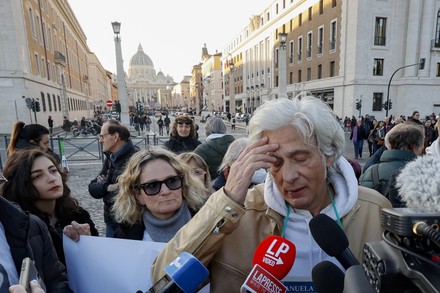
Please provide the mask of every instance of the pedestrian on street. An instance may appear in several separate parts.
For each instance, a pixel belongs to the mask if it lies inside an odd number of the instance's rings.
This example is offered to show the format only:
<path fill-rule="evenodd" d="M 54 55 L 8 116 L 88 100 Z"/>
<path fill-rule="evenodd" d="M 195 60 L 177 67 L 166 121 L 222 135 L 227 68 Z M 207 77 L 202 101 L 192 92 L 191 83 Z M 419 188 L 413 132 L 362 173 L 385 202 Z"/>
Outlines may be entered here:
<path fill-rule="evenodd" d="M 50 114 L 48 117 L 48 123 L 50 134 L 54 133 L 53 132 L 53 122 L 54 122 Z"/>
<path fill-rule="evenodd" d="M 164 122 L 161 115 L 160 117 L 159 115 L 159 118 L 157 122 L 159 130 L 159 135 L 163 135 L 163 130 Z"/>
<path fill-rule="evenodd" d="M 130 133 L 128 129 L 117 120 L 108 120 L 103 125 L 99 137 L 99 141 L 102 145 L 103 153 L 104 151 L 106 157 L 102 169 L 95 179 L 91 181 L 88 187 L 90 195 L 94 198 L 99 199 L 103 199 L 104 203 L 104 219 L 106 226 L 106 237 L 114 237 L 114 233 L 118 226 L 118 225 L 111 213 L 111 209 L 113 205 L 114 199 L 119 190 L 117 179 L 122 173 L 126 164 L 132 155 L 138 151 L 138 148 L 134 146 L 130 138 Z"/>
<path fill-rule="evenodd" d="M 235 130 L 236 128 L 236 118 L 237 117 L 233 116 L 230 121 L 231 125 L 231 130 Z"/>
<path fill-rule="evenodd" d="M 171 121 L 169 117 L 168 118 L 168 114 L 167 113 L 164 119 L 164 124 L 166 128 L 167 134 L 168 136 L 170 133 L 170 125 Z"/>
<path fill-rule="evenodd" d="M 170 139 L 164 143 L 164 147 L 169 150 L 177 154 L 181 154 L 179 153 L 194 151 L 197 146 L 202 143 L 196 139 L 196 128 L 194 120 L 188 116 L 182 115 L 175 118 L 173 124 L 171 132 Z"/>

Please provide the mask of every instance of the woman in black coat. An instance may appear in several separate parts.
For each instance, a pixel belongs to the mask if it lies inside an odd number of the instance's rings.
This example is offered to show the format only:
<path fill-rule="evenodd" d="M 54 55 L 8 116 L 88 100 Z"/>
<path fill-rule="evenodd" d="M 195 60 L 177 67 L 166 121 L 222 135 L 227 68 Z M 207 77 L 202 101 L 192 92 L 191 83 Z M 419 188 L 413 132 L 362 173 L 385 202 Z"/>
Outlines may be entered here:
<path fill-rule="evenodd" d="M 195 125 L 194 120 L 187 116 L 182 115 L 175 118 L 172 128 L 170 140 L 166 141 L 164 145 L 167 149 L 177 154 L 185 152 L 190 152 L 194 150 L 201 142 L 196 139 L 196 129 Z"/>

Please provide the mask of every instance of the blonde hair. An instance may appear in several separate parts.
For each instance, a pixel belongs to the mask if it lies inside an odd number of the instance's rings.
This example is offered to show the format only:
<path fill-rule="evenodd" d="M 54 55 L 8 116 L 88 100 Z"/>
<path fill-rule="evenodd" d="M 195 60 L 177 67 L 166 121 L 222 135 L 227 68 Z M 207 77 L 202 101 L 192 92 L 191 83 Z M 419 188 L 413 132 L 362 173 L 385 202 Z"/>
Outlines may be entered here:
<path fill-rule="evenodd" d="M 199 168 L 205 171 L 205 177 L 204 184 L 208 191 L 209 190 L 211 189 L 211 178 L 208 165 L 207 164 L 202 157 L 197 154 L 194 152 L 185 152 L 187 153 L 182 153 L 178 155 L 179 159 L 181 159 L 183 162 L 188 164 L 193 160 Z"/>
<path fill-rule="evenodd" d="M 122 223 L 134 224 L 138 222 L 142 219 L 144 213 L 148 208 L 144 205 L 139 203 L 135 196 L 141 192 L 140 183 L 140 177 L 143 167 L 150 162 L 156 160 L 162 160 L 170 164 L 177 174 L 183 174 L 182 191 L 182 195 L 191 211 L 198 211 L 206 201 L 208 194 L 207 190 L 202 183 L 191 175 L 191 170 L 173 153 L 163 148 L 155 147 L 148 150 L 143 150 L 136 153 L 131 157 L 127 164 L 123 173 L 118 178 L 119 192 L 116 196 L 112 211 L 117 222 Z"/>

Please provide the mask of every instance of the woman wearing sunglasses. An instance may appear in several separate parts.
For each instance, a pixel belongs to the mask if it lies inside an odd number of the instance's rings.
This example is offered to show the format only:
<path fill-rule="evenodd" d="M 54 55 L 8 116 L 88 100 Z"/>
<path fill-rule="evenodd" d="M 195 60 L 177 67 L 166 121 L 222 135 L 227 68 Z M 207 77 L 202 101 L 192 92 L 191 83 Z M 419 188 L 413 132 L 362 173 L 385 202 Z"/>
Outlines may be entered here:
<path fill-rule="evenodd" d="M 196 132 L 194 120 L 187 116 L 182 115 L 175 118 L 172 128 L 170 140 L 166 141 L 164 145 L 167 149 L 177 154 L 193 151 L 201 142 L 196 139 Z"/>
<path fill-rule="evenodd" d="M 208 194 L 202 183 L 191 174 L 191 169 L 180 160 L 172 153 L 162 148 L 153 148 L 149 150 L 141 151 L 132 156 L 118 181 L 120 189 L 119 193 L 116 197 L 113 210 L 116 219 L 120 224 L 119 228 L 116 233 L 116 237 L 129 239 L 162 242 L 168 242 L 182 226 L 186 224 L 201 207 L 207 199 Z"/>

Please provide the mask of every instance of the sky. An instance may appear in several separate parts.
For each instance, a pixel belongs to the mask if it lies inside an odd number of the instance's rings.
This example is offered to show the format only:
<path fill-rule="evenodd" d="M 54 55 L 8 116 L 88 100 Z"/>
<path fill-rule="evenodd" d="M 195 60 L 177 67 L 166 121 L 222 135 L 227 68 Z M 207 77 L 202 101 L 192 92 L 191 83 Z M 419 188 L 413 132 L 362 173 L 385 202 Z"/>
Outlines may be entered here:
<path fill-rule="evenodd" d="M 116 21 L 121 22 L 121 41 L 124 69 L 127 73 L 130 59 L 137 51 L 140 43 L 145 53 L 152 59 L 156 72 L 160 70 L 166 75 L 172 76 L 175 82 L 180 82 L 184 75 L 191 75 L 192 66 L 200 63 L 202 48 L 206 42 L 209 54 L 223 51 L 229 42 L 240 33 L 248 23 L 252 15 L 258 15 L 274 1 L 271 0 L 140 0 L 68 0 L 71 7 L 86 36 L 89 49 L 94 52 L 105 69 L 116 74 L 116 64 L 114 36 L 111 22 Z"/>

